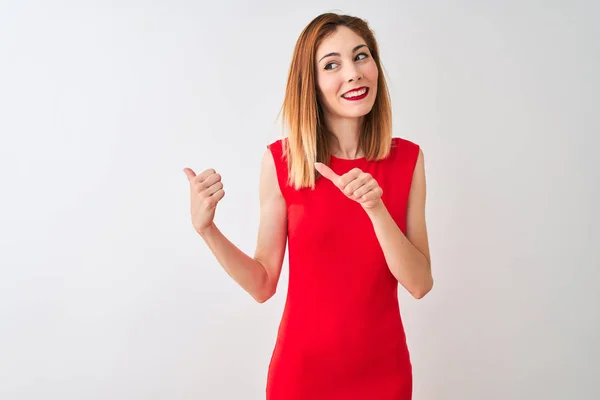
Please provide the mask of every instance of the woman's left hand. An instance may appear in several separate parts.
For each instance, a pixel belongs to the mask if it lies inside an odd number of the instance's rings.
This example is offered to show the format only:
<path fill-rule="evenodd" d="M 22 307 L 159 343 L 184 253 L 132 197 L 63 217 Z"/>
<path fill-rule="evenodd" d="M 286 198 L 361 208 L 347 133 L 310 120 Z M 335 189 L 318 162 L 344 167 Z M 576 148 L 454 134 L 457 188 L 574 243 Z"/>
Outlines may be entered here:
<path fill-rule="evenodd" d="M 358 202 L 366 211 L 370 211 L 384 204 L 381 199 L 383 191 L 375 179 L 368 173 L 364 172 L 357 167 L 340 176 L 325 164 L 316 162 L 314 167 L 322 176 L 330 180 L 337 187 L 349 198 Z"/>

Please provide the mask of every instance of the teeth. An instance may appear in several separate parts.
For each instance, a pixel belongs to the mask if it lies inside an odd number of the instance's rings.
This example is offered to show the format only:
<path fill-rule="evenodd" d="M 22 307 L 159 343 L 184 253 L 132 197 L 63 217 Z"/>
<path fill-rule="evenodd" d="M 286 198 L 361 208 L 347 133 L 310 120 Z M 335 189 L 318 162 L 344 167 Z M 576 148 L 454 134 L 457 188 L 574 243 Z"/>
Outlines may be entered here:
<path fill-rule="evenodd" d="M 342 96 L 346 98 L 351 97 L 356 97 L 361 95 L 365 93 L 367 89 L 365 88 L 358 91 L 354 91 L 346 94 Z"/>

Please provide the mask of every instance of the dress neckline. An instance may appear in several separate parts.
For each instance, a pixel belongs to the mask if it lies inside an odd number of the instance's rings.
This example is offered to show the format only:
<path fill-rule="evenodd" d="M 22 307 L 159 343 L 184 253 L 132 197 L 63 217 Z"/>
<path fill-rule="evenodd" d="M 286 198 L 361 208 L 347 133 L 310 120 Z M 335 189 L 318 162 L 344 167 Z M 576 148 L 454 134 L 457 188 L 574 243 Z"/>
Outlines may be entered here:
<path fill-rule="evenodd" d="M 331 157 L 334 161 L 335 160 L 343 162 L 352 162 L 365 160 L 367 158 L 364 156 L 359 158 L 353 159 L 340 158 L 333 155 L 331 155 Z"/>

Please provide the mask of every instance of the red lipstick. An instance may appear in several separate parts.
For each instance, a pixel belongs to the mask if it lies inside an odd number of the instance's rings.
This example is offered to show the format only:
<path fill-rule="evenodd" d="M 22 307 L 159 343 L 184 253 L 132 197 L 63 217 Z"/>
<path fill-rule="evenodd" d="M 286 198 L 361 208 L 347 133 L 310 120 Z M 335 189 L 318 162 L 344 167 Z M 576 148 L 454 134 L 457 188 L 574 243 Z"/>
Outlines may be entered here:
<path fill-rule="evenodd" d="M 363 99 L 368 95 L 369 91 L 370 90 L 366 87 L 358 87 L 360 88 L 353 89 L 347 92 L 342 95 L 343 98 L 350 101 L 355 101 Z M 352 97 L 344 97 L 345 94 L 350 92 L 362 90 L 362 89 L 366 89 L 365 93 L 361 94 L 363 95 Z"/>

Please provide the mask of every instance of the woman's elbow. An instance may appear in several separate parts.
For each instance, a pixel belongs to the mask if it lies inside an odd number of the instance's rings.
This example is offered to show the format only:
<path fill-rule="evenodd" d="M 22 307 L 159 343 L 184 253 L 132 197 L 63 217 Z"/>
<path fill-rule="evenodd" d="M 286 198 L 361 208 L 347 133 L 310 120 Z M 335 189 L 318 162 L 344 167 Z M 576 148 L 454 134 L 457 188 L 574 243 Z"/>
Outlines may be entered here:
<path fill-rule="evenodd" d="M 261 304 L 264 303 L 274 296 L 276 292 L 276 289 L 270 289 L 264 291 L 260 293 L 255 294 L 252 296 L 255 300 L 257 302 Z"/>
<path fill-rule="evenodd" d="M 415 290 L 411 291 L 411 295 L 416 299 L 421 299 L 431 291 L 433 287 L 433 279 L 430 279 L 428 283 Z"/>

